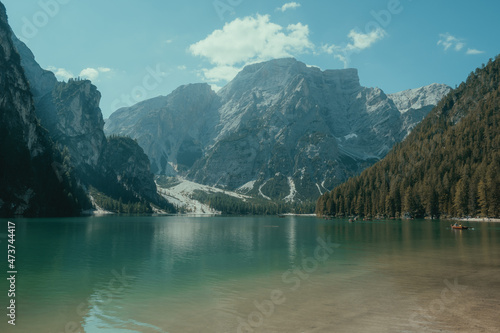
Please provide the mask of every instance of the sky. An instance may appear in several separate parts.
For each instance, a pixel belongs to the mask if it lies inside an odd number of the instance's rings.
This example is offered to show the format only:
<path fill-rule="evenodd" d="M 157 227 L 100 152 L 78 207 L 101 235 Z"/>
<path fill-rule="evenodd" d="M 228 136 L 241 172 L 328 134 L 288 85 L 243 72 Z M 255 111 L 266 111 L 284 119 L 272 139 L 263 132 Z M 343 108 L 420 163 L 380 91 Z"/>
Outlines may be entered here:
<path fill-rule="evenodd" d="M 60 81 L 75 77 L 89 78 L 103 94 L 100 105 L 105 118 L 118 109 L 161 95 L 167 95 L 179 86 L 191 83 L 206 82 L 216 90 L 228 83 L 245 65 L 277 58 L 292 57 L 311 66 L 327 69 L 357 68 L 362 86 L 379 87 L 387 94 L 435 83 L 443 83 L 454 87 L 466 79 L 469 73 L 500 53 L 500 19 L 500 0 L 469 1 L 461 0 L 305 0 L 187 0 L 0 0 L 6 6 L 10 24 L 18 37 L 27 44 L 42 67 L 53 71 Z"/>

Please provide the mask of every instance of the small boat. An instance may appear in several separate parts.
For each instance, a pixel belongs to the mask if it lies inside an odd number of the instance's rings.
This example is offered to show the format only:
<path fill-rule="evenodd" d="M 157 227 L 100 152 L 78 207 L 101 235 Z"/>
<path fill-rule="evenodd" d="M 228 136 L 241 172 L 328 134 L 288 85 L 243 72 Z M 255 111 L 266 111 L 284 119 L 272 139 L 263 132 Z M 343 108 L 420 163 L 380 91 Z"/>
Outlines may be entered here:
<path fill-rule="evenodd" d="M 456 225 L 451 225 L 452 229 L 455 229 L 466 230 L 470 227 L 466 226 L 458 225 L 454 224 Z"/>

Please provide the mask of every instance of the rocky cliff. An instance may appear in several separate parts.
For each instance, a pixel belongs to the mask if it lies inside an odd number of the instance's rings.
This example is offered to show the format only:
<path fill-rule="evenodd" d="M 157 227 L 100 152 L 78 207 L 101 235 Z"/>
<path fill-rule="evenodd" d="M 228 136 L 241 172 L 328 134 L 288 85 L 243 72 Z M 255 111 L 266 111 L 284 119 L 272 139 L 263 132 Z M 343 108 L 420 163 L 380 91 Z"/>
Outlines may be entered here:
<path fill-rule="evenodd" d="M 289 201 L 315 198 L 338 183 L 359 172 L 384 156 L 396 142 L 400 142 L 450 88 L 443 85 L 436 85 L 389 96 L 377 88 L 367 88 L 360 85 L 357 70 L 353 69 L 323 71 L 306 65 L 294 59 L 279 59 L 245 67 L 236 77 L 216 94 L 206 85 L 186 86 L 178 89 L 168 96 L 142 102 L 130 108 L 123 108 L 114 113 L 104 127 L 109 134 L 129 135 L 137 140 L 157 166 L 153 171 L 160 174 L 179 174 L 197 182 L 240 191 L 262 197 Z M 174 132 L 165 132 L 162 128 L 171 128 Z M 186 162 L 181 156 L 188 156 Z"/>
<path fill-rule="evenodd" d="M 101 94 L 91 82 L 87 80 L 71 80 L 67 83 L 59 82 L 56 84 L 52 93 L 52 99 L 56 107 L 55 122 L 51 124 L 47 124 L 47 128 L 56 142 L 69 149 L 73 165 L 79 169 L 88 168 L 94 168 L 98 167 L 98 163 L 102 152 L 105 148 L 106 140 L 103 130 L 104 123 L 101 111 L 99 105 Z M 43 108 L 39 107 L 36 113 L 44 113 Z"/>
<path fill-rule="evenodd" d="M 79 80 L 71 79 L 67 82 L 58 82 L 53 73 L 42 69 L 36 61 L 34 55 L 28 47 L 14 36 L 13 41 L 21 56 L 21 62 L 29 82 L 34 98 L 36 113 L 41 123 L 49 132 L 52 139 L 62 147 L 67 147 L 71 156 L 73 166 L 79 170 L 84 170 L 96 167 L 103 149 L 106 143 L 106 139 L 103 130 L 104 122 L 99 106 L 101 95 L 95 86 L 88 80 Z"/>
<path fill-rule="evenodd" d="M 60 154 L 55 150 L 47 132 L 40 125 L 35 113 L 35 106 L 28 81 L 25 76 L 20 57 L 11 40 L 12 32 L 8 24 L 5 8 L 0 2 L 0 144 L 0 216 L 22 215 L 27 216 L 48 216 L 73 215 L 78 213 L 85 205 L 80 195 L 82 191 L 76 187 L 70 171 L 64 167 Z"/>

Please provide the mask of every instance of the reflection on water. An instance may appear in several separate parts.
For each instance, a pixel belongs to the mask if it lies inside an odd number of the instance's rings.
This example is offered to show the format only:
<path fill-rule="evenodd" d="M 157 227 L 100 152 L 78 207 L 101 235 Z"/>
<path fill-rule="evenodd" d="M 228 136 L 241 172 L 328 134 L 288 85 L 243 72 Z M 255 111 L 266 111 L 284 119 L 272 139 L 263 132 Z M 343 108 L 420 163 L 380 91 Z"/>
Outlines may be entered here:
<path fill-rule="evenodd" d="M 379 327 L 381 331 L 416 330 L 407 318 L 440 295 L 444 279 L 459 279 L 468 285 L 468 300 L 474 305 L 481 301 L 489 306 L 480 317 L 487 327 L 500 306 L 491 299 L 500 299 L 500 290 L 497 278 L 500 265 L 499 225 L 491 223 L 471 223 L 475 230 L 465 231 L 451 230 L 447 222 L 425 221 L 380 221 L 353 223 L 345 221 L 298 217 L 277 218 L 273 217 L 104 217 L 96 218 L 17 220 L 16 246 L 19 269 L 17 302 L 18 306 L 18 332 L 229 332 L 244 331 L 243 322 L 255 324 L 246 330 L 257 332 L 322 332 L 360 330 Z M 283 273 L 300 268 L 303 259 L 312 257 L 318 244 L 318 237 L 341 245 L 329 259 L 307 274 L 301 271 L 299 287 L 292 291 L 292 284 L 283 279 Z M 274 289 L 283 292 L 286 301 L 273 307 L 272 315 L 262 316 L 255 304 L 265 304 Z M 437 321 L 419 323 L 430 331 L 432 325 L 441 325 Z M 0 226 L 5 229 L 6 222 L 2 220 Z"/>

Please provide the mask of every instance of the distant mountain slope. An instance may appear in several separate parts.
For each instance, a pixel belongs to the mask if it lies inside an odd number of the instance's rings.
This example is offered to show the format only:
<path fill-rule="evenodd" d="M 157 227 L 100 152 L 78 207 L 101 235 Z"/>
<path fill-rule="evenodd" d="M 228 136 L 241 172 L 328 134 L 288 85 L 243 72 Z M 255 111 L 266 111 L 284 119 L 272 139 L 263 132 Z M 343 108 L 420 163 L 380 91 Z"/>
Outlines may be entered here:
<path fill-rule="evenodd" d="M 12 32 L 8 24 L 5 8 L 0 1 L 0 216 L 8 217 L 16 215 L 33 216 L 65 216 L 76 215 L 88 204 L 82 190 L 76 186 L 70 167 L 64 162 L 63 157 L 53 146 L 48 134 L 40 125 L 35 113 L 35 108 L 28 81 L 21 66 L 21 59 L 11 40 Z"/>
<path fill-rule="evenodd" d="M 383 160 L 321 197 L 317 204 L 317 213 L 323 215 L 377 215 L 414 217 L 431 216 L 474 216 L 478 215 L 496 217 L 500 214 L 500 56 L 496 60 L 470 74 L 467 80 L 441 100 L 436 107 L 412 132 L 404 142 L 396 146 Z"/>
<path fill-rule="evenodd" d="M 219 98 L 207 84 L 193 84 L 180 87 L 166 97 L 162 96 L 139 103 L 129 108 L 123 108 L 112 114 L 105 126 L 106 134 L 126 135 L 136 139 L 151 160 L 152 171 L 157 174 L 172 175 L 185 172 L 201 157 L 206 146 L 214 136 L 215 128 L 219 121 L 217 110 Z"/>
<path fill-rule="evenodd" d="M 123 108 L 112 114 L 105 126 L 106 134 L 128 135 L 138 140 L 152 161 L 154 172 L 158 174 L 180 175 L 199 183 L 220 187 L 264 198 L 287 200 L 315 200 L 319 195 L 382 158 L 394 144 L 401 141 L 409 131 L 431 108 L 428 103 L 440 99 L 449 88 L 443 85 L 433 85 L 409 94 L 410 101 L 405 106 L 407 112 L 401 112 L 391 98 L 378 88 L 360 87 L 357 69 L 322 71 L 293 59 L 278 59 L 245 67 L 234 79 L 216 94 L 206 84 L 181 87 L 168 96 L 145 101 L 129 108 Z"/>
<path fill-rule="evenodd" d="M 401 92 L 388 95 L 402 114 L 403 124 L 403 128 L 406 129 L 406 135 L 408 135 L 415 126 L 422 121 L 422 120 L 438 103 L 451 89 L 449 86 L 438 84 L 432 84 L 427 86 L 415 89 L 406 90 Z"/>

